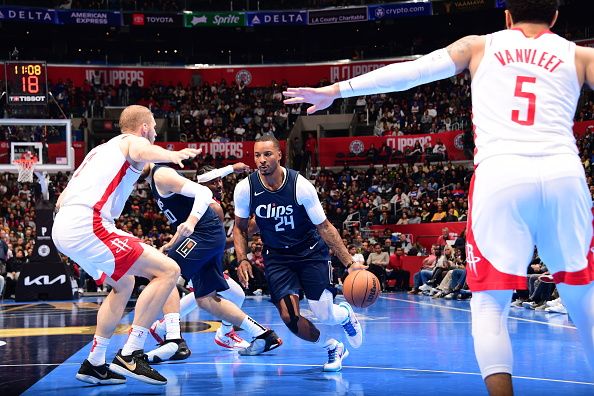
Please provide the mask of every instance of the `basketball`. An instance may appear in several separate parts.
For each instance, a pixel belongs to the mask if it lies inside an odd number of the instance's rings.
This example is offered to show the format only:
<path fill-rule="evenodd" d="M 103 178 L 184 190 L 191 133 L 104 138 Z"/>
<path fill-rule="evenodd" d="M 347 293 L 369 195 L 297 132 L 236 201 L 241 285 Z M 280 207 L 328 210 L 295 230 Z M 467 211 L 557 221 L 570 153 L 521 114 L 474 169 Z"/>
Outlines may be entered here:
<path fill-rule="evenodd" d="M 348 275 L 343 284 L 343 294 L 346 300 L 352 305 L 361 308 L 365 308 L 374 304 L 379 296 L 380 292 L 380 283 L 377 277 L 369 271 L 363 270 L 358 270 Z"/>

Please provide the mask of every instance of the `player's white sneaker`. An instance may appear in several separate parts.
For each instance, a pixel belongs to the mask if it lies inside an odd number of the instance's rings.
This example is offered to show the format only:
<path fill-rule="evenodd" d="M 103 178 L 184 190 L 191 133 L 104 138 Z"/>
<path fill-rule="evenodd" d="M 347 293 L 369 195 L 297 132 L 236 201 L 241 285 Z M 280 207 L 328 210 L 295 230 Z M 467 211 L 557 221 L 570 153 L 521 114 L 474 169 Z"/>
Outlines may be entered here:
<path fill-rule="evenodd" d="M 358 349 L 361 345 L 363 340 L 363 333 L 361 325 L 356 316 L 351 306 L 348 302 L 342 302 L 338 305 L 345 308 L 348 312 L 348 316 L 346 320 L 341 325 L 347 336 L 347 338 L 351 346 Z"/>
<path fill-rule="evenodd" d="M 164 318 L 159 320 L 155 321 L 151 326 L 149 330 L 150 333 L 158 344 L 163 344 L 165 339 L 166 331 L 166 327 Z"/>
<path fill-rule="evenodd" d="M 214 342 L 218 345 L 224 348 L 231 349 L 245 349 L 249 347 L 250 343 L 243 339 L 236 333 L 234 329 L 227 333 L 223 333 L 222 327 L 219 327 L 216 332 Z"/>
<path fill-rule="evenodd" d="M 336 372 L 342 370 L 342 360 L 348 357 L 349 353 L 344 344 L 333 339 L 329 339 L 324 346 L 328 353 L 328 360 L 323 367 L 323 371 L 330 372 Z"/>

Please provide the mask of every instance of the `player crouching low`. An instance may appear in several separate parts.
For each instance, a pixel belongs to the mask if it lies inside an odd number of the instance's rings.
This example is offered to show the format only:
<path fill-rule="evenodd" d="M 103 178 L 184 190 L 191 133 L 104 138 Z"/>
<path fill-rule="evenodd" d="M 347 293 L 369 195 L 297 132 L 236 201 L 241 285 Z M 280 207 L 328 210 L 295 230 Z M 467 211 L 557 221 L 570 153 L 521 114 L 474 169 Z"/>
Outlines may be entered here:
<path fill-rule="evenodd" d="M 147 179 L 150 183 L 152 192 L 159 208 L 167 217 L 172 227 L 176 228 L 176 235 L 161 249 L 180 266 L 182 276 L 192 281 L 195 290 L 189 298 L 194 298 L 198 306 L 214 316 L 222 319 L 230 328 L 226 335 L 233 335 L 233 325 L 238 326 L 245 330 L 253 341 L 242 352 L 249 355 L 259 354 L 282 345 L 282 340 L 271 330 L 265 328 L 246 314 L 232 301 L 222 298 L 220 294 L 225 292 L 231 287 L 222 270 L 222 260 L 227 241 L 224 229 L 222 211 L 217 203 L 212 200 L 213 194 L 211 190 L 184 177 L 170 167 L 151 164 Z M 167 360 L 181 360 L 190 357 L 190 351 L 181 337 L 180 324 L 181 305 L 178 292 L 174 289 L 163 307 L 164 316 L 162 322 L 165 326 L 165 335 L 159 334 L 158 326 L 153 325 L 151 332 L 160 343 L 160 347 L 147 353 L 149 361 L 156 362 Z M 185 312 L 190 304 L 185 304 Z"/>

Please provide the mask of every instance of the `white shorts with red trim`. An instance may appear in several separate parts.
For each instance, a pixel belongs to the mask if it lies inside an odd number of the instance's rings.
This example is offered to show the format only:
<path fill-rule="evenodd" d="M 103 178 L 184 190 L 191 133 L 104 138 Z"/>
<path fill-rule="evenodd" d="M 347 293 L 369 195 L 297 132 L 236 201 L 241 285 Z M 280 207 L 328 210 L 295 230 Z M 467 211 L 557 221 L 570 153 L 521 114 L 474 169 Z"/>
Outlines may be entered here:
<path fill-rule="evenodd" d="M 526 275 L 528 266 L 533 254 L 534 245 L 538 248 L 539 256 L 548 268 L 556 283 L 565 283 L 573 285 L 584 285 L 594 280 L 594 263 L 592 251 L 593 220 L 592 215 L 592 201 L 586 181 L 583 167 L 578 157 L 571 155 L 561 155 L 534 157 L 503 155 L 489 158 L 481 163 L 475 170 L 469 193 L 469 214 L 467 226 L 467 281 L 472 291 L 512 289 L 527 289 Z"/>
<path fill-rule="evenodd" d="M 61 208 L 54 220 L 52 232 L 52 238 L 59 251 L 72 259 L 90 275 L 96 280 L 103 281 L 105 275 L 117 281 L 126 273 L 143 252 L 142 241 L 136 237 L 126 232 L 117 229 L 114 223 L 101 218 L 100 214 L 87 207 L 74 205 Z"/>

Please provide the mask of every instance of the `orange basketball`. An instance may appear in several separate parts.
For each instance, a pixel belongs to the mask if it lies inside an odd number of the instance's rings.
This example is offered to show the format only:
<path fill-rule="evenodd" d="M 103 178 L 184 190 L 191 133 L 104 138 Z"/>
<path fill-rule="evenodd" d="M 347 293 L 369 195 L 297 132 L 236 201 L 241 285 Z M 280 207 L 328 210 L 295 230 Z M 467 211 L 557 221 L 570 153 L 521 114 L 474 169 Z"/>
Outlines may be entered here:
<path fill-rule="evenodd" d="M 375 303 L 381 291 L 380 283 L 377 277 L 371 272 L 364 270 L 358 270 L 348 275 L 343 284 L 343 294 L 346 300 L 352 305 L 360 308 L 364 308 L 370 306 Z"/>

